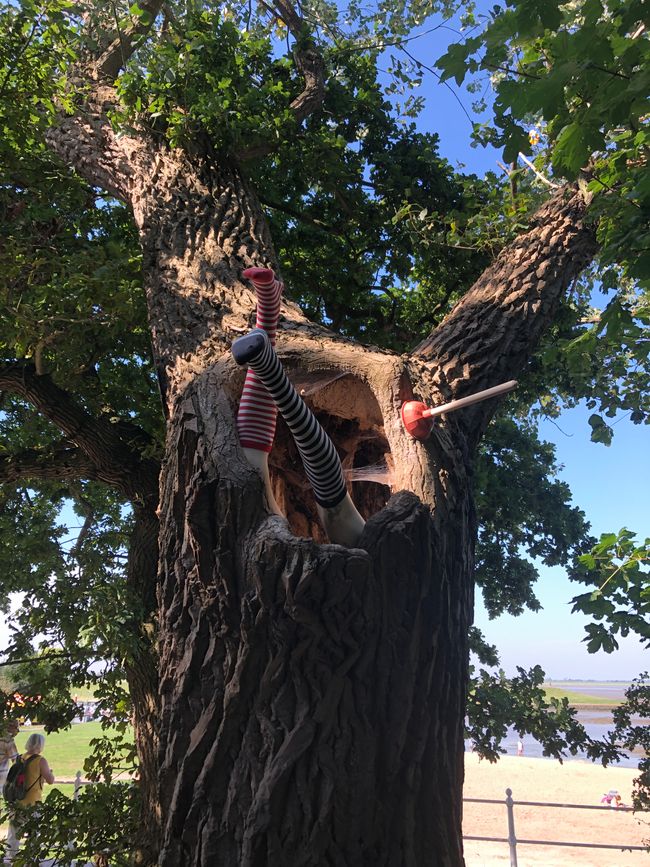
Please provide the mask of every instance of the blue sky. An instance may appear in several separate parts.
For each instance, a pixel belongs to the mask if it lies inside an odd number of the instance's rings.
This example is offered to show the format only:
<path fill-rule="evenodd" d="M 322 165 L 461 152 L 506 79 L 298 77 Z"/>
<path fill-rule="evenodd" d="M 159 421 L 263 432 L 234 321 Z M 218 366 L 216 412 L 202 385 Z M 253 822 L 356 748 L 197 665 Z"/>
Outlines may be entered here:
<path fill-rule="evenodd" d="M 625 418 L 616 423 L 614 441 L 610 447 L 590 442 L 589 413 L 583 406 L 564 413 L 556 423 L 543 422 L 541 437 L 556 444 L 558 461 L 563 467 L 561 475 L 573 492 L 574 504 L 583 509 L 591 523 L 594 535 L 618 530 L 624 526 L 636 532 L 639 539 L 650 535 L 650 501 L 648 497 L 650 478 L 650 438 L 648 426 L 635 426 Z M 543 612 L 525 614 L 517 618 L 505 615 L 490 622 L 481 601 L 477 599 L 476 624 L 500 651 L 502 665 L 508 674 L 514 673 L 516 664 L 529 667 L 539 663 L 551 678 L 630 679 L 650 666 L 650 653 L 633 637 L 621 642 L 621 649 L 613 654 L 588 654 L 582 640 L 587 618 L 570 613 L 570 599 L 581 591 L 581 587 L 569 581 L 563 569 L 541 567 L 537 595 L 543 606 Z M 500 154 L 494 150 L 470 147 L 472 97 L 452 81 L 440 85 L 431 73 L 424 77 L 421 90 L 426 99 L 426 107 L 418 125 L 440 135 L 440 153 L 454 165 L 462 163 L 465 171 L 481 175 L 490 170 L 498 174 Z M 460 39 L 457 34 L 443 28 L 409 44 L 409 51 L 421 61 L 431 67 L 450 42 Z M 488 113 L 474 118 L 483 122 L 489 119 Z"/>
<path fill-rule="evenodd" d="M 558 461 L 563 467 L 561 476 L 571 487 L 575 504 L 584 510 L 591 523 L 594 536 L 626 527 L 644 539 L 650 533 L 650 507 L 648 499 L 648 482 L 650 478 L 650 438 L 647 427 L 634 425 L 625 419 L 616 424 L 614 440 L 610 447 L 590 442 L 590 429 L 586 419 L 590 413 L 581 407 L 565 412 L 555 425 L 545 421 L 541 428 L 542 437 L 556 444 Z M 589 620 L 581 615 L 571 614 L 570 598 L 583 591 L 581 586 L 569 581 L 563 569 L 541 567 L 536 591 L 544 610 L 538 613 L 527 613 L 517 618 L 505 614 L 490 622 L 481 603 L 477 604 L 476 625 L 483 630 L 488 640 L 500 648 L 502 665 L 508 673 L 513 673 L 516 665 L 528 667 L 539 663 L 551 678 L 630 679 L 650 666 L 650 654 L 634 637 L 622 641 L 618 652 L 589 654 L 582 642 L 584 625 Z"/>

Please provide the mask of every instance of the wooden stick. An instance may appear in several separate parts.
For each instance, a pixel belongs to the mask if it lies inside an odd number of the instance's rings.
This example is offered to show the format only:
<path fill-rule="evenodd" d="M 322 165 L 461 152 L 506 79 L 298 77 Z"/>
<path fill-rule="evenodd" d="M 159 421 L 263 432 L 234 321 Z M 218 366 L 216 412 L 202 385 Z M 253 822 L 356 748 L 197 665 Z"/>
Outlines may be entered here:
<path fill-rule="evenodd" d="M 455 400 L 443 405 L 427 409 L 422 413 L 422 417 L 433 417 L 462 408 L 510 391 L 515 388 L 517 384 L 517 380 L 512 380 L 462 398 Z"/>

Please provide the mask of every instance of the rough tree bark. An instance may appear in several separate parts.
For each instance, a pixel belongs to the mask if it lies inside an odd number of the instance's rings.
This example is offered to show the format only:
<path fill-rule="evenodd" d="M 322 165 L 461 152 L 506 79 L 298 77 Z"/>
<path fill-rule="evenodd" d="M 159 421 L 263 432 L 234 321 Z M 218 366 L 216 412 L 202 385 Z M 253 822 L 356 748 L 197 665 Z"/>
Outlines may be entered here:
<path fill-rule="evenodd" d="M 168 447 L 161 488 L 161 803 L 165 824 L 160 864 L 317 865 L 462 865 L 461 812 L 464 701 L 467 682 L 467 632 L 471 623 L 474 521 L 471 484 L 473 453 L 493 407 L 485 405 L 439 424 L 426 445 L 410 440 L 400 427 L 399 406 L 412 394 L 432 404 L 517 375 L 551 318 L 563 291 L 596 250 L 591 230 L 582 227 L 583 199 L 576 193 L 565 202 L 559 195 L 541 212 L 542 223 L 504 253 L 435 333 L 408 360 L 330 339 L 322 331 L 286 323 L 278 342 L 281 356 L 308 372 L 344 370 L 348 401 L 338 401 L 341 391 L 328 385 L 316 396 L 319 409 L 343 417 L 383 445 L 392 466 L 392 490 L 402 491 L 370 519 L 357 551 L 295 538 L 280 519 L 261 515 L 259 485 L 241 459 L 235 437 L 233 411 L 240 381 L 226 357 L 201 370 L 188 342 L 176 348 L 175 366 L 194 365 L 195 376 L 170 376 Z M 182 334 L 182 301 L 173 333 Z"/>
<path fill-rule="evenodd" d="M 547 203 L 528 232 L 502 254 L 433 334 L 408 357 L 351 344 L 308 322 L 294 304 L 284 303 L 277 351 L 297 383 L 309 382 L 308 398 L 343 451 L 346 464 L 384 455 L 391 471 L 390 487 L 357 482 L 352 493 L 370 518 L 357 548 L 350 550 L 299 535 L 312 532 L 314 508 L 299 467 L 287 466 L 293 447 L 281 425 L 273 455 L 278 501 L 288 506 L 289 522 L 262 513 L 261 481 L 243 458 L 236 436 L 235 413 L 243 375 L 229 358 L 230 341 L 249 327 L 255 300 L 239 276 L 249 265 L 277 265 L 257 195 L 236 165 L 205 151 L 191 158 L 145 136 L 114 136 L 105 114 L 111 89 L 97 87 L 81 116 L 64 118 L 48 137 L 55 150 L 81 173 L 131 204 L 143 246 L 145 283 L 153 342 L 167 419 L 166 453 L 160 479 L 159 596 L 160 695 L 158 788 L 162 823 L 159 865 L 182 865 L 410 867 L 462 865 L 463 720 L 468 674 L 467 633 L 472 620 L 475 519 L 471 491 L 474 453 L 495 405 L 492 401 L 439 421 L 427 443 L 412 441 L 400 426 L 400 403 L 414 396 L 432 405 L 519 375 L 550 321 L 562 293 L 596 250 L 592 231 L 583 224 L 585 202 L 578 191 L 563 191 Z"/>

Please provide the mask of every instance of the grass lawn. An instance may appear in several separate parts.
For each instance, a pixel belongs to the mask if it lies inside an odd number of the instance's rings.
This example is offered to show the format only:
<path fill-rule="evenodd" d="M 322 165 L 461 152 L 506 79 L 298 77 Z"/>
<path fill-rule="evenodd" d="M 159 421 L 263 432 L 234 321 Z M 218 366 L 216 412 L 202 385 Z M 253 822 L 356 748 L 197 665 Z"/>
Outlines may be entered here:
<path fill-rule="evenodd" d="M 566 697 L 572 706 L 597 706 L 610 708 L 616 707 L 621 704 L 620 700 L 600 695 L 593 695 L 569 690 L 562 687 L 557 687 L 545 686 L 544 688 L 547 698 L 556 698 L 560 699 Z"/>
<path fill-rule="evenodd" d="M 82 686 L 76 686 L 71 691 L 76 702 L 77 701 L 90 701 L 95 699 L 95 689 L 93 688 Z"/>
<path fill-rule="evenodd" d="M 67 730 L 55 733 L 46 734 L 42 726 L 36 725 L 22 728 L 15 740 L 19 750 L 23 751 L 27 739 L 31 733 L 36 732 L 45 734 L 46 738 L 43 754 L 46 758 L 55 775 L 55 780 L 66 780 L 73 781 L 77 771 L 83 772 L 84 759 L 91 753 L 90 740 L 101 736 L 103 732 L 99 721 L 92 722 L 76 724 Z M 54 787 L 70 797 L 74 794 L 74 782 L 62 783 L 56 782 L 52 786 L 46 785 L 44 792 L 45 798 Z M 0 836 L 5 836 L 7 829 L 7 825 L 3 823 L 0 827 Z"/>
<path fill-rule="evenodd" d="M 90 741 L 94 738 L 101 737 L 103 732 L 99 721 L 75 724 L 68 729 L 60 732 L 46 734 L 46 741 L 43 754 L 47 759 L 57 779 L 73 780 L 77 771 L 83 772 L 83 764 L 85 759 L 92 751 Z M 23 728 L 15 740 L 18 749 L 23 750 L 26 741 L 30 733 L 35 732 L 45 733 L 42 726 L 34 726 Z"/>

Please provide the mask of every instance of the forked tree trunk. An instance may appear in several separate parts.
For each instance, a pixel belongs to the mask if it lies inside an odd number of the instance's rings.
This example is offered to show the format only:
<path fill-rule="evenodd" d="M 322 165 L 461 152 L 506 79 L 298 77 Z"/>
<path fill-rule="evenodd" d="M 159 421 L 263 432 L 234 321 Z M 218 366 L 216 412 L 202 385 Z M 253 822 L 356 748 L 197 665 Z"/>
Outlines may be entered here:
<path fill-rule="evenodd" d="M 584 199 L 577 193 L 556 195 L 540 212 L 530 231 L 506 249 L 436 331 L 409 357 L 362 348 L 308 323 L 295 304 L 284 305 L 277 351 L 297 383 L 309 382 L 309 399 L 351 465 L 368 454 L 387 457 L 393 498 L 387 486 L 360 482 L 353 495 L 371 515 L 357 549 L 350 550 L 295 535 L 313 529 L 313 503 L 299 466 L 287 466 L 294 449 L 282 425 L 271 457 L 279 502 L 285 504 L 291 523 L 263 514 L 261 480 L 245 461 L 236 436 L 235 415 L 243 378 L 227 352 L 232 339 L 251 325 L 254 299 L 239 277 L 247 265 L 275 264 L 268 231 L 255 195 L 234 168 L 186 158 L 124 137 L 98 149 L 111 130 L 65 121 L 58 151 L 131 203 L 142 238 L 151 329 L 168 422 L 166 452 L 160 487 L 160 755 L 159 784 L 162 836 L 159 864 L 165 867 L 325 867 L 460 867 L 462 863 L 463 724 L 468 673 L 467 633 L 472 619 L 474 519 L 471 491 L 473 452 L 496 404 L 486 403 L 441 420 L 426 444 L 414 441 L 401 429 L 400 403 L 414 396 L 433 405 L 519 375 L 552 317 L 563 292 L 596 251 L 592 230 L 583 227 Z M 123 150 L 107 175 L 110 148 Z"/>
<path fill-rule="evenodd" d="M 161 539 L 163 566 L 162 718 L 161 739 L 166 748 L 161 769 L 161 800 L 166 823 L 161 865 L 411 865 L 461 863 L 462 734 L 467 673 L 467 636 L 470 620 L 473 517 L 462 452 L 446 436 L 436 442 L 436 459 L 446 482 L 434 515 L 412 493 L 401 493 L 369 521 L 357 550 L 295 538 L 282 519 L 261 514 L 260 486 L 240 458 L 228 406 L 217 390 L 218 379 L 206 376 L 188 390 L 172 427 L 164 490 L 169 491 Z M 365 366 L 366 376 L 385 377 L 378 358 Z M 429 470 L 426 455 L 413 457 L 422 476 Z"/>
<path fill-rule="evenodd" d="M 473 616 L 472 578 L 475 525 L 471 491 L 472 455 L 495 403 L 440 423 L 425 445 L 407 437 L 399 419 L 400 402 L 415 395 L 431 403 L 494 383 L 520 370 L 552 316 L 563 290 L 596 250 L 592 235 L 580 222 L 585 203 L 576 195 L 567 202 L 558 196 L 543 213 L 544 225 L 505 252 L 434 336 L 410 360 L 340 341 L 301 321 L 299 312 L 288 306 L 277 346 L 292 375 L 326 383 L 312 393 L 313 406 L 330 419 L 343 417 L 359 431 L 359 442 L 373 436 L 391 467 L 394 498 L 370 519 L 356 550 L 295 537 L 282 519 L 262 514 L 260 481 L 241 457 L 233 421 L 242 377 L 226 353 L 218 359 L 180 336 L 189 309 L 209 310 L 205 295 L 218 288 L 221 302 L 213 330 L 204 322 L 213 350 L 221 346 L 217 321 L 229 323 L 242 294 L 195 281 L 197 247 L 174 252 L 175 301 L 165 308 L 170 328 L 158 348 L 165 375 L 169 422 L 166 460 L 161 485 L 161 805 L 164 825 L 160 865 L 237 865 L 241 867 L 320 867 L 324 865 L 411 867 L 462 864 L 463 723 L 468 673 L 467 633 Z M 211 176 L 215 200 L 228 203 L 220 225 L 232 227 L 229 240 L 202 250 L 204 272 L 221 276 L 228 267 L 233 287 L 243 265 L 273 260 L 253 194 L 235 173 Z M 160 261 L 150 274 L 154 282 L 170 269 Z M 332 371 L 345 374 L 344 385 L 331 381 Z M 304 510 L 310 511 L 309 496 L 301 493 Z M 154 221 L 157 239 L 166 223 Z"/>
<path fill-rule="evenodd" d="M 260 481 L 239 450 L 234 421 L 243 376 L 228 354 L 230 338 L 247 327 L 252 298 L 238 278 L 244 266 L 273 259 L 257 199 L 235 172 L 209 170 L 197 174 L 180 165 L 166 174 L 165 199 L 158 209 L 155 197 L 142 204 L 142 230 L 155 344 L 168 413 L 167 451 L 161 484 L 161 724 L 160 798 L 164 827 L 160 865 L 425 864 L 435 849 L 443 863 L 461 863 L 462 742 L 471 595 L 473 520 L 464 447 L 442 429 L 427 450 L 403 435 L 398 410 L 418 378 L 420 394 L 427 394 L 427 366 L 337 340 L 306 321 L 295 307 L 286 304 L 278 346 L 293 376 L 314 378 L 313 406 L 331 419 L 346 418 L 365 444 L 370 436 L 392 462 L 393 488 L 416 491 L 399 495 L 369 521 L 359 548 L 350 550 L 294 536 L 284 520 L 263 514 Z M 178 207 L 191 187 L 209 191 L 202 212 Z M 281 500 L 302 500 L 304 513 L 312 510 L 309 493 L 285 488 Z M 348 371 L 344 387 L 330 375 Z M 280 434 L 278 450 L 290 448 Z"/>

